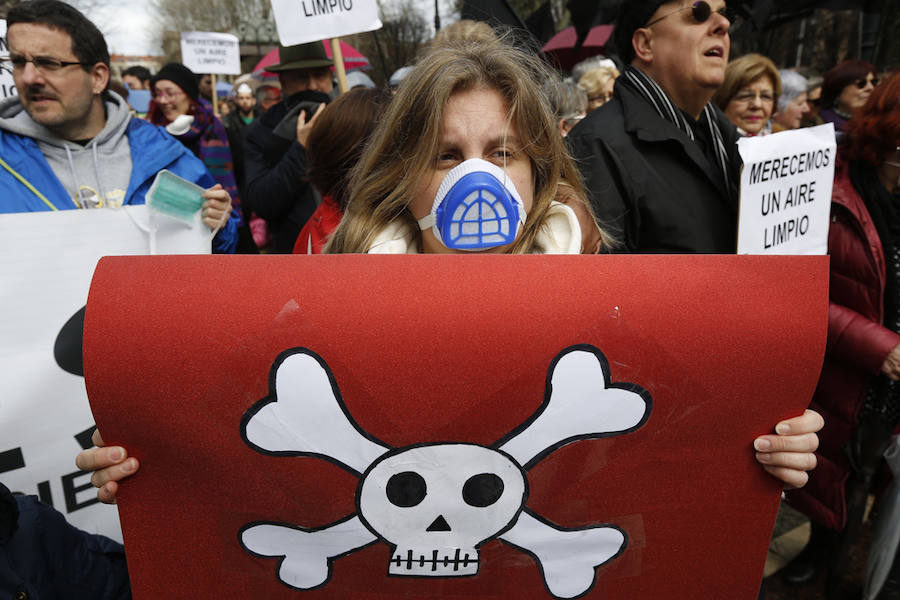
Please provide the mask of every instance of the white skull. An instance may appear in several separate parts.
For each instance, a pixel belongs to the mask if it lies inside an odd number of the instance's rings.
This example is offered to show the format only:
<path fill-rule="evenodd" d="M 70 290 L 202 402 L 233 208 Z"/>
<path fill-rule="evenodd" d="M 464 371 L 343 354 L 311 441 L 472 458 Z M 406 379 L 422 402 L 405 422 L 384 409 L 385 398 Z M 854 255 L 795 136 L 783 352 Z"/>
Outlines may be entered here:
<path fill-rule="evenodd" d="M 445 443 L 410 447 L 389 452 L 372 464 L 361 480 L 357 493 L 358 512 L 363 522 L 372 532 L 394 545 L 389 571 L 393 575 L 437 576 L 472 575 L 478 572 L 479 558 L 477 546 L 512 526 L 525 503 L 527 492 L 526 479 L 520 466 L 504 453 L 478 445 L 459 443 Z"/>

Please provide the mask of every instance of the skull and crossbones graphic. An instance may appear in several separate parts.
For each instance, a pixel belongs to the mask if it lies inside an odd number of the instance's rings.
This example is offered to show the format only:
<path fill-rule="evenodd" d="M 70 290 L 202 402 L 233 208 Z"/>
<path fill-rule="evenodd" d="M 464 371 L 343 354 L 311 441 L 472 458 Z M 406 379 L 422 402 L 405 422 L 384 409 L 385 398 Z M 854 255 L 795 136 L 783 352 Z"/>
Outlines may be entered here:
<path fill-rule="evenodd" d="M 548 591 L 557 598 L 573 598 L 587 593 L 594 584 L 596 568 L 621 554 L 627 545 L 627 533 L 612 524 L 598 524 L 580 528 L 564 528 L 527 509 L 528 470 L 549 454 L 568 443 L 629 433 L 641 427 L 649 417 L 652 401 L 646 390 L 632 383 L 610 383 L 608 362 L 599 349 L 585 344 L 564 349 L 549 366 L 544 402 L 528 420 L 490 447 L 464 442 L 425 443 L 393 449 L 363 430 L 348 412 L 332 372 L 323 359 L 308 349 L 298 348 L 283 352 L 271 367 L 271 394 L 252 406 L 242 418 L 241 431 L 245 443 L 261 453 L 283 456 L 311 456 L 334 462 L 361 478 L 355 495 L 357 513 L 322 527 L 310 528 L 268 521 L 249 522 L 240 530 L 240 543 L 252 556 L 281 558 L 276 574 L 283 584 L 304 591 L 328 584 L 333 560 L 381 540 L 393 547 L 387 573 L 393 576 L 443 577 L 476 575 L 480 564 L 479 547 L 495 538 L 531 555 L 537 562 Z"/>

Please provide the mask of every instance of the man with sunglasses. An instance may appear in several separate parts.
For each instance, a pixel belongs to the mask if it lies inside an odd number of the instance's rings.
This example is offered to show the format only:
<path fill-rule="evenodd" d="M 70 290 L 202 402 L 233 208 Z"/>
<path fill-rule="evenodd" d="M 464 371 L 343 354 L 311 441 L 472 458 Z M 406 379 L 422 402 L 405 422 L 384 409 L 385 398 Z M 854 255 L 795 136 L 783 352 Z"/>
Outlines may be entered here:
<path fill-rule="evenodd" d="M 572 130 L 567 140 L 581 168 L 594 209 L 603 223 L 618 232 L 624 252 L 731 253 L 736 251 L 737 207 L 740 160 L 736 145 L 737 135 L 734 127 L 710 100 L 723 80 L 729 54 L 731 17 L 724 0 L 690 1 L 638 0 L 622 3 L 614 35 L 619 57 L 628 65 L 616 83 L 612 100 L 591 114 Z"/>
<path fill-rule="evenodd" d="M 723 80 L 728 56 L 730 23 L 723 0 L 689 2 L 649 0 L 633 0 L 623 3 L 616 29 L 620 57 L 631 63 L 617 80 L 613 99 L 588 115 L 568 136 L 575 156 L 579 160 L 596 213 L 605 225 L 619 227 L 625 252 L 732 253 L 736 252 L 737 202 L 740 161 L 736 146 L 737 131 L 710 99 Z M 815 434 L 823 425 L 820 415 L 810 410 L 793 420 L 790 430 L 769 447 L 764 469 L 787 485 L 798 488 L 805 485 L 818 441 Z"/>
<path fill-rule="evenodd" d="M 108 89 L 110 59 L 106 43 L 98 28 L 76 9 L 58 0 L 32 0 L 13 5 L 7 16 L 9 55 L 0 58 L 13 75 L 18 95 L 0 102 L 0 213 L 99 208 L 144 203 L 145 195 L 158 172 L 166 169 L 207 189 L 216 184 L 201 161 L 171 136 L 146 121 L 131 118 L 127 102 Z M 213 227 L 231 211 L 228 195 L 221 189 L 205 191 L 204 222 Z M 234 214 L 212 241 L 216 252 L 233 252 L 237 237 Z"/>

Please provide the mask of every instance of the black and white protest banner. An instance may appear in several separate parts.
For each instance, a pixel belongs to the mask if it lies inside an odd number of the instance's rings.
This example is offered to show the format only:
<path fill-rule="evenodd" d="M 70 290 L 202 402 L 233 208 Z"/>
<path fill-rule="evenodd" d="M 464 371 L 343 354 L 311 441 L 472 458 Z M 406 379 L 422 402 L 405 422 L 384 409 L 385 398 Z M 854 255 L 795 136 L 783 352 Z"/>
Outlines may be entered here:
<path fill-rule="evenodd" d="M 64 514 L 69 522 L 88 531 L 100 533 L 122 541 L 116 508 L 98 504 L 89 475 L 74 466 L 77 453 L 92 446 L 91 436 L 95 421 L 88 404 L 81 361 L 81 333 L 89 287 L 97 261 L 104 255 L 148 255 L 150 246 L 146 229 L 149 217 L 146 205 L 118 209 L 68 210 L 0 215 L 0 341 L 0 362 L 3 366 L 3 391 L 0 403 L 0 481 L 15 492 L 35 495 Z M 209 229 L 188 226 L 161 217 L 156 234 L 158 253 L 209 254 Z M 131 312 L 144 310 L 139 306 L 121 306 L 122 311 Z"/>
<path fill-rule="evenodd" d="M 8 62 L 0 62 L 0 99 L 5 99 L 18 94 L 15 86 L 11 69 L 11 64 Z M 5 57 L 9 55 L 9 48 L 7 40 L 7 27 L 6 20 L 0 19 L 0 56 Z"/>
<path fill-rule="evenodd" d="M 824 255 L 827 251 L 828 230 L 836 148 L 833 124 L 784 132 L 766 136 L 742 138 L 737 144 L 744 163 L 741 180 L 737 254 L 787 254 Z"/>
<path fill-rule="evenodd" d="M 272 0 L 272 7 L 280 41 L 283 45 L 288 46 L 380 29 L 382 25 L 378 15 L 378 8 L 375 0 Z"/>

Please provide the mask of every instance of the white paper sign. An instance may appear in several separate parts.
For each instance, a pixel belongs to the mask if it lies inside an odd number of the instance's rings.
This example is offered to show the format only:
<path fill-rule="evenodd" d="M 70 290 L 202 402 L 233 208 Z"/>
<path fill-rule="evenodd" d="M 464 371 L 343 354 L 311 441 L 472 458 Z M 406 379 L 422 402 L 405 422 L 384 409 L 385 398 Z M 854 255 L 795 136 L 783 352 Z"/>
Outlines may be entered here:
<path fill-rule="evenodd" d="M 738 235 L 738 254 L 786 254 L 823 255 L 827 253 L 827 246 L 836 146 L 833 123 L 820 126 L 783 132 L 766 136 L 742 138 L 737 144 L 744 164 L 741 179 L 740 205 Z"/>
<path fill-rule="evenodd" d="M 378 15 L 376 0 L 272 0 L 272 6 L 280 41 L 283 45 L 288 46 L 379 29 L 382 25 Z"/>
<path fill-rule="evenodd" d="M 8 67 L 8 63 L 0 63 L 0 99 L 4 99 L 13 96 L 17 95 L 12 73 Z M 6 57 L 9 53 L 9 49 L 7 41 L 7 26 L 5 20 L 0 19 L 0 57 Z"/>
<path fill-rule="evenodd" d="M 122 541 L 116 508 L 98 504 L 87 474 L 81 473 L 73 464 L 77 453 L 91 445 L 90 436 L 94 423 L 87 399 L 83 378 L 65 370 L 55 361 L 54 346 L 63 325 L 86 304 L 89 286 L 98 259 L 105 255 L 146 255 L 149 249 L 147 208 L 142 205 L 115 210 L 103 209 L 11 214 L 0 214 L 0 360 L 3 390 L 0 399 L 0 480 L 13 491 L 38 495 L 65 515 L 69 522 L 90 532 L 97 532 Z M 204 227 L 191 228 L 164 217 L 158 217 L 157 245 L 159 253 L 210 253 L 209 230 Z M 141 306 L 122 306 L 122 311 L 141 311 Z"/>
<path fill-rule="evenodd" d="M 241 74 L 239 42 L 237 36 L 225 33 L 209 32 L 181 32 L 182 63 L 197 74 L 230 74 L 237 75 Z"/>

